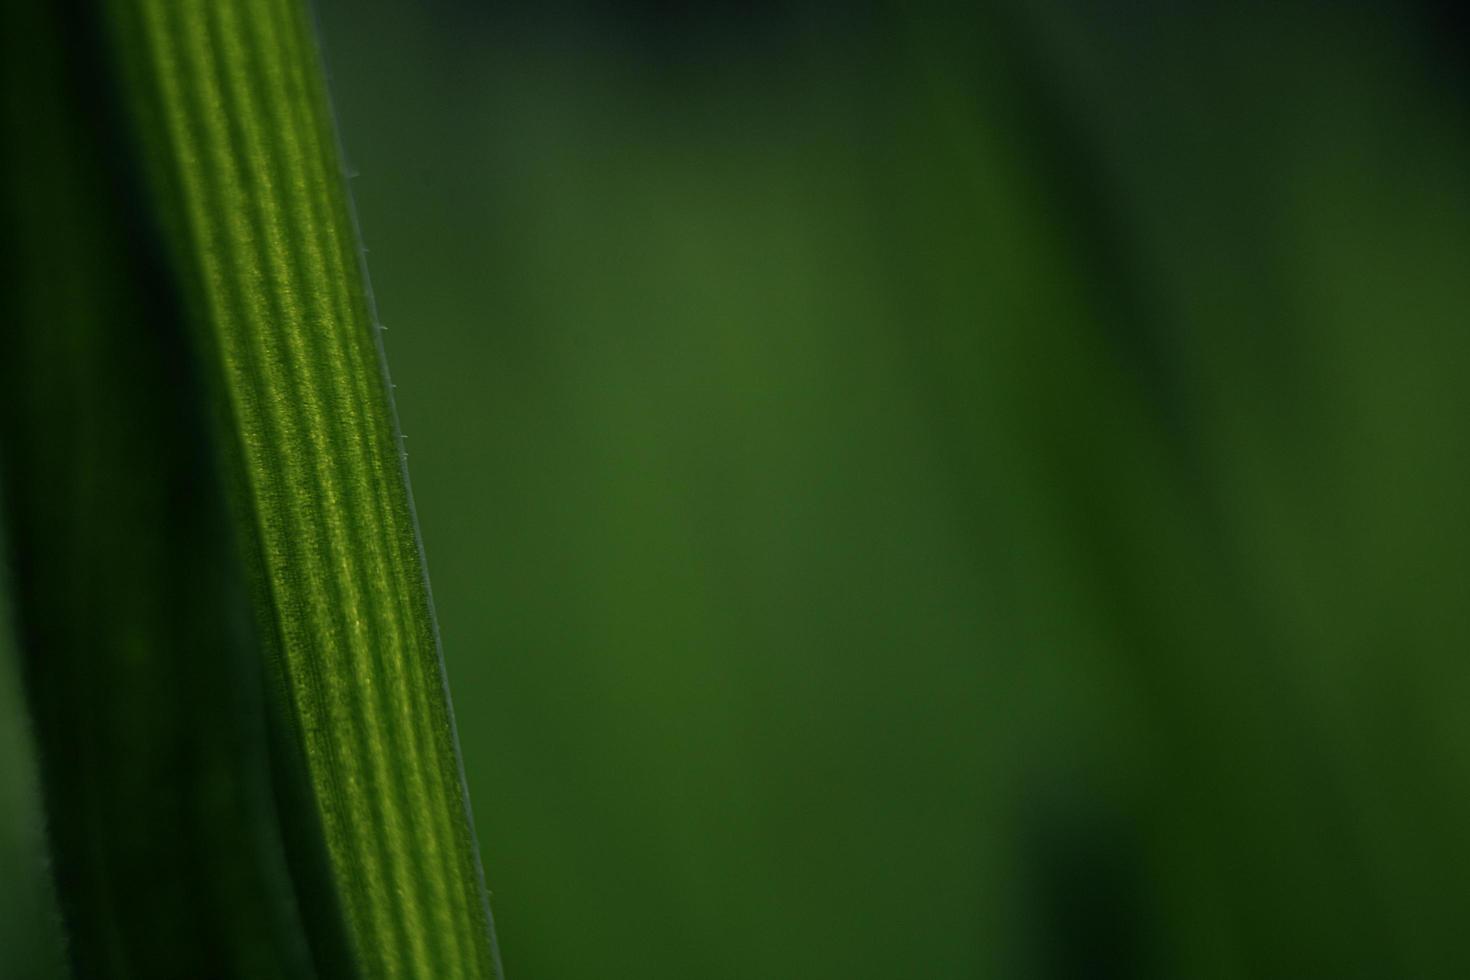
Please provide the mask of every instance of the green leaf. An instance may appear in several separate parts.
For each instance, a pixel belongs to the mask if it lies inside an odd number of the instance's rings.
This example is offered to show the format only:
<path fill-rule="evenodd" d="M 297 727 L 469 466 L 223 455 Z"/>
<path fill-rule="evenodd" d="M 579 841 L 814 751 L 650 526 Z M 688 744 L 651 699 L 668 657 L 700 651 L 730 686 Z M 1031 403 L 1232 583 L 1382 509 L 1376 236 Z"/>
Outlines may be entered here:
<path fill-rule="evenodd" d="M 295 2 L 117 0 L 94 13 L 18 3 L 7 24 L 6 130 L 26 136 L 3 183 L 17 260 L 7 282 L 21 306 L 0 370 L 7 392 L 0 424 L 21 638 L 63 910 L 74 965 L 83 976 L 328 975 L 486 977 L 499 971 L 406 471 L 311 24 Z"/>

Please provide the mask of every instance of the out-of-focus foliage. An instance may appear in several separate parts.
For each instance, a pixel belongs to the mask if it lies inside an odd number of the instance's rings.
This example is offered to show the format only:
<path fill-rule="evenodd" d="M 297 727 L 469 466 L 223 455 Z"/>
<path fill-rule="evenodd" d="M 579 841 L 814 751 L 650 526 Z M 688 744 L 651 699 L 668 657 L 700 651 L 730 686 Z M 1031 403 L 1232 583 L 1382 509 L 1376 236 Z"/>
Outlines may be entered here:
<path fill-rule="evenodd" d="M 5 954 L 7 975 L 45 980 L 64 975 L 61 957 L 61 942 L 34 774 L 34 747 L 18 679 L 7 605 L 0 602 L 0 864 L 0 950 Z"/>
<path fill-rule="evenodd" d="M 960 13 L 920 5 L 718 4 L 321 4 L 320 19 L 399 391 L 460 711 L 468 774 L 510 975 L 545 977 L 1456 976 L 1470 969 L 1456 919 L 1470 898 L 1470 695 L 1466 438 L 1470 214 L 1463 78 L 1417 8 L 1367 4 L 1013 4 Z"/>

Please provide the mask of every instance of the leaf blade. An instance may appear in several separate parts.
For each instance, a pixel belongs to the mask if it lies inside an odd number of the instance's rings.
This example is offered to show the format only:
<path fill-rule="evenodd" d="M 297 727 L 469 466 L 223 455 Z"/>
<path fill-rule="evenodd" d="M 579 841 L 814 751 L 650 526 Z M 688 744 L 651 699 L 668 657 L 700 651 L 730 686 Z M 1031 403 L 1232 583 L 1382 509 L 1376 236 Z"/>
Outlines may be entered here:
<path fill-rule="evenodd" d="M 458 758 L 439 645 L 388 389 L 311 27 L 299 5 L 278 2 L 144 3 L 115 4 L 120 50 L 132 59 L 133 101 L 152 144 L 145 149 L 162 212 L 174 216 L 175 260 L 212 354 L 236 484 L 244 494 L 263 621 L 274 640 L 278 673 L 316 794 L 331 862 L 363 967 L 374 975 L 490 976 L 498 972 L 489 917 Z"/>

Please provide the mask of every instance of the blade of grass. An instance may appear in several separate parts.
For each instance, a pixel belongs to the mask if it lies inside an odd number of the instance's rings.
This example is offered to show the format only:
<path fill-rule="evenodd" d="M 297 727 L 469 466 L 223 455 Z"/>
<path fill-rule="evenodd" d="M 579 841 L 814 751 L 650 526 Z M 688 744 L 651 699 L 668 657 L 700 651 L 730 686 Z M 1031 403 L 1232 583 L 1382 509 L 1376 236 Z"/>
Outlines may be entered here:
<path fill-rule="evenodd" d="M 130 0 L 111 4 L 114 34 L 158 209 L 166 218 L 175 270 L 202 334 L 205 370 L 223 408 L 223 436 L 249 541 L 257 601 L 279 683 L 315 792 L 333 870 L 361 964 L 373 976 L 492 976 L 497 969 L 488 911 L 459 763 L 439 643 L 390 395 L 311 25 L 299 4 L 285 0 L 172 3 Z"/>
<path fill-rule="evenodd" d="M 170 279 L 151 243 L 156 238 L 130 190 L 132 171 L 110 108 L 110 86 L 94 21 L 78 6 L 37 2 L 6 5 L 0 39 L 7 149 L 0 191 L 5 206 L 3 275 L 10 322 L 0 336 L 0 460 L 17 637 L 36 738 L 55 877 L 74 974 L 87 977 L 310 976 L 314 970 L 281 839 L 281 827 L 296 817 L 278 812 L 268 745 L 266 689 L 241 567 L 208 430 L 203 387 Z"/>
<path fill-rule="evenodd" d="M 118 0 L 98 6 L 16 3 L 6 22 L 6 130 L 25 141 L 4 172 L 8 249 L 23 258 L 4 270 L 19 315 L 0 362 L 4 479 L 25 666 L 72 963 L 85 976 L 298 976 L 489 977 L 499 970 L 406 471 L 312 29 L 303 8 L 287 0 Z"/>

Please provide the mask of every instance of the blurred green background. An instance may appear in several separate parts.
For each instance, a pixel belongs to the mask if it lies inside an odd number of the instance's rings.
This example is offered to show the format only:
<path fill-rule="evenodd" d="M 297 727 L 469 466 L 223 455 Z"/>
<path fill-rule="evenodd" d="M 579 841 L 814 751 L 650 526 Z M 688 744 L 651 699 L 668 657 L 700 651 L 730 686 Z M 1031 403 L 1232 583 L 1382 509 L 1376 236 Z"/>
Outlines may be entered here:
<path fill-rule="evenodd" d="M 947 6 L 783 2 L 485 3 L 318 0 L 318 18 L 409 452 L 472 800 L 507 973 L 511 978 L 1470 977 L 1470 427 L 1470 136 L 1462 25 L 1448 4 L 1050 1 Z M 17 800 L 0 855 L 26 854 L 38 831 Z M 0 750 L 20 770 L 24 742 L 8 730 Z"/>
<path fill-rule="evenodd" d="M 1070 3 L 941 7 L 777 3 L 323 3 L 320 24 L 408 445 L 470 786 L 508 974 L 521 978 L 1470 976 L 1469 510 L 1470 150 L 1456 26 L 1427 8 L 1387 5 Z"/>

